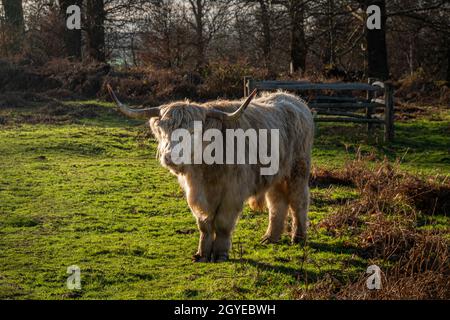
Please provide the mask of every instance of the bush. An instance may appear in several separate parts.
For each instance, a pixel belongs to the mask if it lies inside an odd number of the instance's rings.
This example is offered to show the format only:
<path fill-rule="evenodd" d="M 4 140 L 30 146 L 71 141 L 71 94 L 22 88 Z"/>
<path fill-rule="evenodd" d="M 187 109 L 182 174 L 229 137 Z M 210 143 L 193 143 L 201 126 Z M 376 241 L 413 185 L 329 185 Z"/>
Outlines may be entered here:
<path fill-rule="evenodd" d="M 257 69 L 252 67 L 245 61 L 240 61 L 233 63 L 226 61 L 218 61 L 210 63 L 210 64 L 205 72 L 203 84 L 200 85 L 199 92 L 199 96 L 201 99 L 205 99 L 228 98 L 226 99 L 241 98 L 243 95 L 243 78 L 250 75 L 257 79 L 263 79 L 267 77 L 268 71 L 265 69 Z"/>
<path fill-rule="evenodd" d="M 392 164 L 385 160 L 372 166 L 359 155 L 356 160 L 348 162 L 343 171 L 313 170 L 312 182 L 324 184 L 328 182 L 346 185 L 353 184 L 360 194 L 360 198 L 348 202 L 322 221 L 320 226 L 333 234 L 352 234 L 355 238 L 360 254 L 378 264 L 382 262 L 386 271 L 383 280 L 383 289 L 378 291 L 369 291 L 366 286 L 367 275 L 352 281 L 348 284 L 344 284 L 329 276 L 316 283 L 312 288 L 298 289 L 295 295 L 301 299 L 450 299 L 449 239 L 446 231 L 434 231 L 418 228 L 419 218 L 425 214 L 435 214 L 448 215 L 450 207 L 450 183 L 444 179 L 423 180 L 400 171 L 396 163 Z"/>
<path fill-rule="evenodd" d="M 424 70 L 420 68 L 415 72 L 413 74 L 409 75 L 398 81 L 396 93 L 396 96 L 406 102 L 419 103 L 437 103 L 448 106 L 450 103 L 450 96 L 448 83 L 444 81 L 433 81 L 431 77 L 425 74 Z"/>
<path fill-rule="evenodd" d="M 110 83 L 117 92 L 119 96 L 124 99 L 142 102 L 146 105 L 153 106 L 159 105 L 170 101 L 182 99 L 195 99 L 197 96 L 197 87 L 191 82 L 187 76 L 172 70 L 162 69 L 140 69 L 136 68 L 130 72 L 117 72 L 111 73 L 104 79 L 102 89 L 99 95 L 107 97 L 106 83 Z"/>

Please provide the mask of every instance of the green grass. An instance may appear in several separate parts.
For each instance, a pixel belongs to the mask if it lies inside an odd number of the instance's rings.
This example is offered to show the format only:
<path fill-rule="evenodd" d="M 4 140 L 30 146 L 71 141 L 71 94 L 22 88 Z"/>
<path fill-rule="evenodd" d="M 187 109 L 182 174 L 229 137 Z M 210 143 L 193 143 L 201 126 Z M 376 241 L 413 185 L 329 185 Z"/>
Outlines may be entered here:
<path fill-rule="evenodd" d="M 371 263 L 360 256 L 349 236 L 336 237 L 317 227 L 321 219 L 346 199 L 358 197 L 353 189 L 343 187 L 313 188 L 310 216 L 312 226 L 308 246 L 291 246 L 286 235 L 279 245 L 261 245 L 259 241 L 267 225 L 267 214 L 252 212 L 246 208 L 234 234 L 231 261 L 223 264 L 193 264 L 190 256 L 195 253 L 198 237 L 197 227 L 175 179 L 155 161 L 155 143 L 144 138 L 142 123 L 126 120 L 112 112 L 110 104 L 91 102 L 99 107 L 100 116 L 67 123 L 4 125 L 0 129 L 0 299 L 283 299 L 293 298 L 293 288 L 313 283 L 328 273 L 343 281 L 361 276 Z M 387 148 L 377 142 L 377 136 L 368 141 L 363 131 L 350 127 L 319 126 L 314 151 L 314 165 L 338 168 L 360 148 L 364 153 L 374 152 L 380 159 L 386 154 L 391 159 L 402 157 L 402 168 L 420 174 L 448 174 L 450 167 L 449 153 L 450 139 L 448 132 L 450 122 L 448 112 L 442 121 L 420 120 L 397 124 L 397 142 Z M 74 293 L 66 288 L 67 268 L 73 264 L 81 268 L 82 290 Z M 448 226 L 448 219 L 438 215 L 433 221 L 437 227 Z M 13 111 L 12 116 L 28 110 Z"/>

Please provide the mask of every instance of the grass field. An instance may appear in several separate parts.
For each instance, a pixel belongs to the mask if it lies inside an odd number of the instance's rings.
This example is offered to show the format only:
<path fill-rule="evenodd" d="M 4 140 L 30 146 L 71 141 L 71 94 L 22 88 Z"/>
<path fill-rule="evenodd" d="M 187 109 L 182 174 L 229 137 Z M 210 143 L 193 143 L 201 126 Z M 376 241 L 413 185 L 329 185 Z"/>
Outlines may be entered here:
<path fill-rule="evenodd" d="M 0 299 L 269 299 L 293 299 L 298 290 L 312 285 L 327 275 L 343 282 L 352 281 L 364 275 L 368 266 L 374 263 L 384 266 L 384 261 L 371 261 L 360 252 L 351 234 L 333 235 L 319 225 L 322 220 L 347 200 L 360 197 L 354 187 L 335 185 L 313 188 L 310 213 L 311 227 L 307 246 L 291 246 L 287 234 L 279 245 L 263 245 L 259 242 L 267 225 L 267 214 L 254 212 L 246 208 L 234 234 L 231 261 L 223 264 L 195 264 L 190 261 L 197 248 L 198 234 L 195 223 L 175 178 L 159 166 L 155 158 L 155 143 L 146 136 L 143 123 L 127 120 L 116 114 L 109 104 L 91 101 L 70 104 L 72 110 L 83 111 L 70 115 L 53 112 L 53 118 L 39 117 L 26 109 L 2 109 L 0 113 L 4 120 L 0 130 Z M 351 126 L 319 126 L 313 156 L 314 166 L 338 169 L 357 153 L 374 154 L 374 160 L 382 160 L 385 154 L 391 161 L 400 158 L 402 169 L 419 176 L 447 175 L 450 171 L 450 115 L 448 111 L 433 110 L 415 119 L 397 123 L 397 140 L 389 147 L 377 142 L 382 135 L 367 140 L 364 129 Z M 81 268 L 82 291 L 71 291 L 66 288 L 67 266 L 76 265 Z M 438 212 L 428 219 L 428 228 L 448 229 L 449 218 Z"/>

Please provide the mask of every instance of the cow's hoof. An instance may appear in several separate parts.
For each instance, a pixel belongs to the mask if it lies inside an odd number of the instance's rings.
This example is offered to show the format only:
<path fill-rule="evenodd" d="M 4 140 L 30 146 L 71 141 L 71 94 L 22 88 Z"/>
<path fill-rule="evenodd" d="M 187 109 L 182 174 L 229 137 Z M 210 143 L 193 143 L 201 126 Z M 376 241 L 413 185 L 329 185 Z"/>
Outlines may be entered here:
<path fill-rule="evenodd" d="M 271 236 L 265 235 L 260 241 L 261 244 L 275 244 L 279 242 L 279 239 L 276 239 Z"/>
<path fill-rule="evenodd" d="M 205 263 L 209 262 L 209 259 L 207 257 L 196 254 L 192 257 L 192 261 L 196 263 Z"/>
<path fill-rule="evenodd" d="M 222 263 L 228 261 L 228 259 L 229 259 L 227 254 L 221 254 L 223 255 L 218 255 L 218 256 L 214 258 L 214 262 L 217 263 Z"/>
<path fill-rule="evenodd" d="M 291 241 L 293 245 L 298 244 L 305 245 L 306 243 L 307 237 L 303 235 L 295 235 L 293 236 Z"/>

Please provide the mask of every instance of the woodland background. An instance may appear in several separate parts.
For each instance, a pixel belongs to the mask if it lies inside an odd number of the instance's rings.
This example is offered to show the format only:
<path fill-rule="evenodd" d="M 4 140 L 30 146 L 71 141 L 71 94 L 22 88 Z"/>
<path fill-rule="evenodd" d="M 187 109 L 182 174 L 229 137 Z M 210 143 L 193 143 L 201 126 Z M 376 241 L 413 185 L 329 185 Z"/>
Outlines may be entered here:
<path fill-rule="evenodd" d="M 415 1 L 411 0 L 236 0 L 60 0 L 58 6 L 55 0 L 2 0 L 0 11 L 0 55 L 3 78 L 0 82 L 0 90 L 27 89 L 35 90 L 64 89 L 87 96 L 104 95 L 103 76 L 110 75 L 111 67 L 118 71 L 120 92 L 131 98 L 140 98 L 151 105 L 168 99 L 183 98 L 211 99 L 219 97 L 240 97 L 242 93 L 242 77 L 249 75 L 257 79 L 297 79 L 306 78 L 313 81 L 325 81 L 329 79 L 348 81 L 367 81 L 368 77 L 397 80 L 398 96 L 411 101 L 425 95 L 448 101 L 448 83 L 450 79 L 450 4 L 444 0 Z M 77 3 L 82 9 L 82 30 L 65 29 L 66 7 Z M 372 4 L 379 5 L 382 15 L 382 30 L 368 30 L 366 26 L 366 7 Z M 26 80 L 20 73 L 33 73 Z"/>

